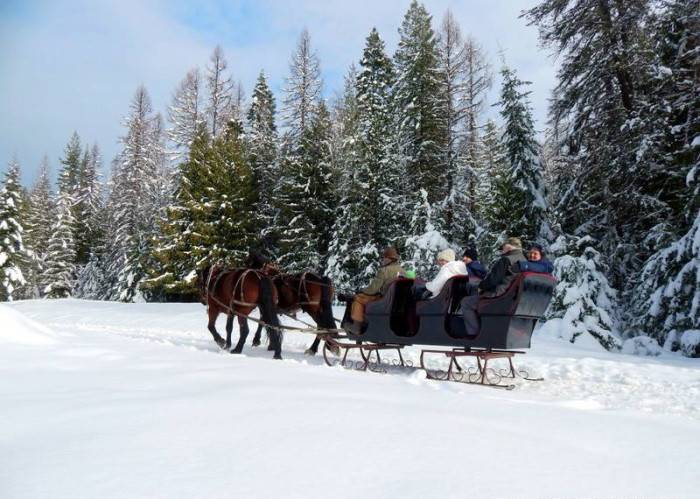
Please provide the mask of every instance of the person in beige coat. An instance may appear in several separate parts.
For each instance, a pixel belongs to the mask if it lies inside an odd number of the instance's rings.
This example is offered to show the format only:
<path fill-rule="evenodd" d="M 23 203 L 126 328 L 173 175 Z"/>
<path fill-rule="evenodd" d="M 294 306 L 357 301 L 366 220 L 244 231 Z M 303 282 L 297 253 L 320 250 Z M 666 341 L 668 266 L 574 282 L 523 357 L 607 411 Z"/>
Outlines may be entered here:
<path fill-rule="evenodd" d="M 396 248 L 389 247 L 384 250 L 382 257 L 382 263 L 376 275 L 369 285 L 364 288 L 357 294 L 353 297 L 351 309 L 351 317 L 354 322 L 359 324 L 363 322 L 365 317 L 365 306 L 369 303 L 379 300 L 386 292 L 390 283 L 405 272 L 399 262 L 400 258 Z"/>

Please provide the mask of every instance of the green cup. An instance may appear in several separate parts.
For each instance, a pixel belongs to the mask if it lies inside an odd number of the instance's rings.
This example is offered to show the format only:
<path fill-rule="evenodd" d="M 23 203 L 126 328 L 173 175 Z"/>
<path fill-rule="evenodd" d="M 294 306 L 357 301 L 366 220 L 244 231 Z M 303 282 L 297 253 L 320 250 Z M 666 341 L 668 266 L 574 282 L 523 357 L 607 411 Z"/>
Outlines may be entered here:
<path fill-rule="evenodd" d="M 409 279 L 414 279 L 416 278 L 416 274 L 415 270 L 406 270 L 405 273 L 405 277 Z"/>

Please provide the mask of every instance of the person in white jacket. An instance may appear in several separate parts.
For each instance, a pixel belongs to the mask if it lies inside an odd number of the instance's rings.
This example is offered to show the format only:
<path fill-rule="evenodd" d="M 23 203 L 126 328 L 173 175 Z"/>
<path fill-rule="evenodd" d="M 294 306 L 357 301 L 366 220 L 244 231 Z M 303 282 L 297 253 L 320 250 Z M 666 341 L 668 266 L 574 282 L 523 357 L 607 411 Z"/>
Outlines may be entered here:
<path fill-rule="evenodd" d="M 463 261 L 457 261 L 454 250 L 448 248 L 439 252 L 437 256 L 437 262 L 440 267 L 439 271 L 435 278 L 425 284 L 425 288 L 434 297 L 438 295 L 447 281 L 452 277 L 462 275 L 468 275 L 467 268 Z M 422 300 L 431 297 L 423 295 Z"/>

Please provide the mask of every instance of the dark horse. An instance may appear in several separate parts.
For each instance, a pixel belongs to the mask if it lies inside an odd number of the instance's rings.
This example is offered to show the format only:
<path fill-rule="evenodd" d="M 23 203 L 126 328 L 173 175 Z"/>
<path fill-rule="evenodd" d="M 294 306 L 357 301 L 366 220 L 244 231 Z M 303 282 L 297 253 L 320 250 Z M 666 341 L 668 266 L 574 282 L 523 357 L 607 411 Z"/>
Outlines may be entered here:
<path fill-rule="evenodd" d="M 263 272 L 271 276 L 279 296 L 277 307 L 279 313 L 292 314 L 300 310 L 306 312 L 316 323 L 319 328 L 330 329 L 336 329 L 336 324 L 332 314 L 332 298 L 334 291 L 330 278 L 320 276 L 310 272 L 306 272 L 299 274 L 281 274 L 275 265 L 267 264 L 263 267 Z M 316 355 L 322 336 L 317 334 L 312 344 L 305 353 L 309 355 Z M 259 346 L 262 326 L 259 324 L 253 342 L 253 346 Z"/>
<path fill-rule="evenodd" d="M 272 327 L 266 328 L 275 359 L 281 359 L 282 334 L 278 328 L 279 322 L 275 309 L 278 299 L 278 293 L 269 276 L 258 270 L 248 269 L 240 269 L 226 270 L 217 266 L 209 266 L 198 272 L 197 281 L 202 303 L 207 306 L 208 316 L 208 328 L 218 346 L 228 350 L 231 346 L 231 338 L 234 314 L 238 317 L 240 332 L 239 341 L 231 353 L 241 353 L 249 332 L 247 317 L 255 308 L 259 308 L 262 321 Z M 219 334 L 215 327 L 216 320 L 221 312 L 228 316 L 226 326 L 227 337 L 225 341 Z"/>

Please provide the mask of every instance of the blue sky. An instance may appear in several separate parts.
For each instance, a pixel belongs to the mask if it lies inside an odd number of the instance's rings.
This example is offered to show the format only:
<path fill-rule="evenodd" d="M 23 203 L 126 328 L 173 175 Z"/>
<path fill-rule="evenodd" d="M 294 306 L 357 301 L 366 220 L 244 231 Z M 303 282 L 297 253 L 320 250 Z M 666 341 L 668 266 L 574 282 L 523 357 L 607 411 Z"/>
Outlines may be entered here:
<path fill-rule="evenodd" d="M 191 67 L 204 67 L 216 44 L 222 45 L 234 78 L 241 81 L 249 96 L 257 74 L 264 69 L 278 98 L 288 70 L 288 60 L 301 30 L 306 26 L 321 60 L 326 96 L 330 97 L 342 87 L 342 78 L 350 64 L 359 60 L 366 36 L 375 25 L 393 54 L 398 38 L 397 30 L 411 0 L 239 1 L 207 0 L 198 1 L 132 0 L 110 1 L 91 0 L 0 0 L 0 171 L 4 171 L 9 160 L 15 155 L 22 166 L 24 184 L 32 183 L 41 157 L 47 153 L 54 177 L 66 142 L 74 130 L 88 143 L 98 142 L 107 165 L 119 149 L 119 137 L 125 134 L 121 124 L 137 85 L 144 83 L 152 96 L 154 108 L 164 114 L 176 85 Z M 544 129 L 547 100 L 554 83 L 555 62 L 538 47 L 537 32 L 517 16 L 537 0 L 429 0 L 424 2 L 437 26 L 448 7 L 453 11 L 464 32 L 472 35 L 485 47 L 496 69 L 499 63 L 498 54 L 501 50 L 522 79 L 533 81 L 531 97 L 538 129 Z M 490 102 L 497 102 L 498 83 L 492 91 Z"/>

